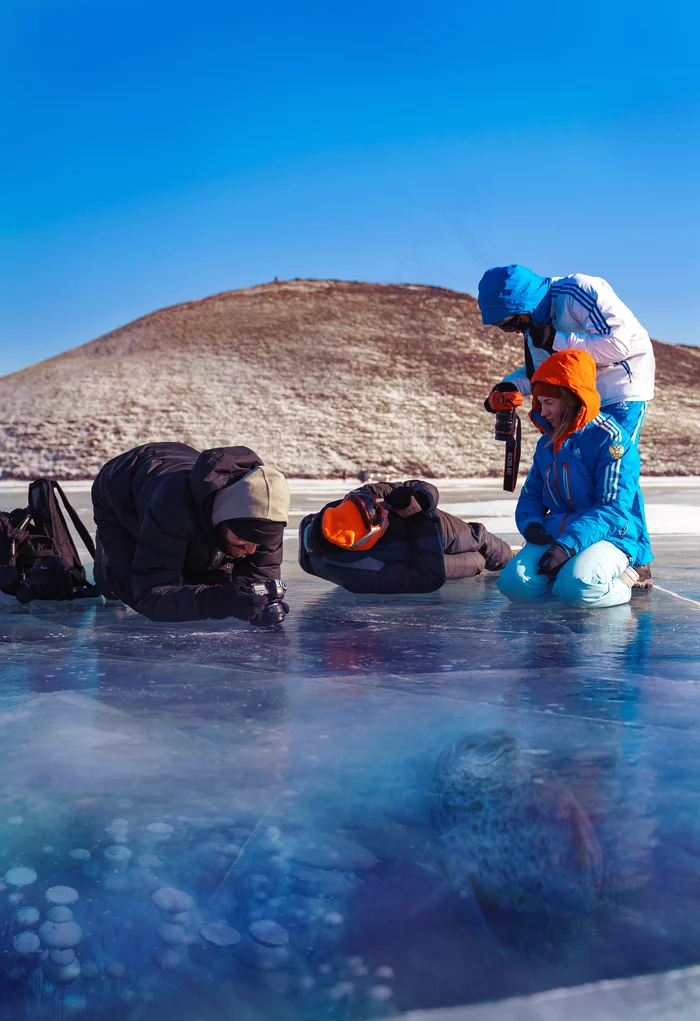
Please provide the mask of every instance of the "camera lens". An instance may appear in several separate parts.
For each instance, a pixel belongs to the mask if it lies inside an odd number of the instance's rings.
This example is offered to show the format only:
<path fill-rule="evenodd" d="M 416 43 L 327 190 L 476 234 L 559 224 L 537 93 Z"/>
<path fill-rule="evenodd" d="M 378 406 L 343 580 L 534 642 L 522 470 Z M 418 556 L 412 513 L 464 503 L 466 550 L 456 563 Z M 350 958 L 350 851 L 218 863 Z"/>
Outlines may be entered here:
<path fill-rule="evenodd" d="M 24 581 L 22 581 L 17 586 L 14 593 L 18 601 L 24 604 L 29 603 L 34 597 L 31 587 Z"/>
<path fill-rule="evenodd" d="M 516 434 L 516 414 L 513 410 L 506 412 L 499 412 L 496 414 L 495 429 L 495 439 L 503 441 Z"/>

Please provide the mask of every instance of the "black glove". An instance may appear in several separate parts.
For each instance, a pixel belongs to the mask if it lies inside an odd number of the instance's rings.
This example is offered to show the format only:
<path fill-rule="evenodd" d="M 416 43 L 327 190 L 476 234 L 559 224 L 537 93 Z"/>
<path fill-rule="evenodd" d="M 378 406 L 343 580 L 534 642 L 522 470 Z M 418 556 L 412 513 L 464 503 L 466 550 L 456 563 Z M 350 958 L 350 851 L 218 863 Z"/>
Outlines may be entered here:
<path fill-rule="evenodd" d="M 250 624 L 260 627 L 273 627 L 281 624 L 290 610 L 288 603 L 280 600 L 269 603 L 262 612 L 250 619 Z"/>
<path fill-rule="evenodd" d="M 532 343 L 536 348 L 544 350 L 551 354 L 553 351 L 553 344 L 556 332 L 556 329 L 548 323 L 542 324 L 532 323 L 528 330 L 528 335 Z"/>
<path fill-rule="evenodd" d="M 538 562 L 538 574 L 548 575 L 554 577 L 565 563 L 569 559 L 573 556 L 573 551 L 571 551 L 560 543 L 554 543 L 545 552 Z"/>
<path fill-rule="evenodd" d="M 546 546 L 551 544 L 554 540 L 553 536 L 547 532 L 542 524 L 538 522 L 531 522 L 526 527 L 523 533 L 525 540 L 530 544 Z"/>
<path fill-rule="evenodd" d="M 385 502 L 394 510 L 403 510 L 407 509 L 415 492 L 410 487 L 402 486 L 398 486 L 385 496 Z"/>
<path fill-rule="evenodd" d="M 511 382 L 503 381 L 492 387 L 491 393 L 496 392 L 510 392 L 517 391 L 518 387 Z M 489 405 L 489 397 L 484 402 L 484 407 L 486 411 L 496 414 L 496 411 Z"/>
<path fill-rule="evenodd" d="M 265 594 L 257 594 L 253 589 L 251 579 L 247 577 L 234 578 L 230 583 L 222 586 L 225 591 L 225 603 L 228 615 L 241 620 L 250 620 L 264 611 L 268 605 L 269 597 Z"/>

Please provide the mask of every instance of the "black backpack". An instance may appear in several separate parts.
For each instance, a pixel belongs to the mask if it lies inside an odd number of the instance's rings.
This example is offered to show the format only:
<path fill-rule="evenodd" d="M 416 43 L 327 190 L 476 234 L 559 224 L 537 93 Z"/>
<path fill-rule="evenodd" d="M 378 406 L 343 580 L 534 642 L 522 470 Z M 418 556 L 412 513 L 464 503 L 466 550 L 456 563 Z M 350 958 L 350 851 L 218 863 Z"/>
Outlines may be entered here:
<path fill-rule="evenodd" d="M 97 587 L 89 583 L 56 495 L 58 493 L 73 525 L 93 560 L 95 556 L 95 546 L 88 531 L 56 480 L 47 478 L 41 478 L 29 484 L 27 508 L 16 509 L 8 513 L 0 512 L 0 591 L 15 596 L 23 603 L 35 599 L 71 599 L 82 596 L 97 596 Z"/>

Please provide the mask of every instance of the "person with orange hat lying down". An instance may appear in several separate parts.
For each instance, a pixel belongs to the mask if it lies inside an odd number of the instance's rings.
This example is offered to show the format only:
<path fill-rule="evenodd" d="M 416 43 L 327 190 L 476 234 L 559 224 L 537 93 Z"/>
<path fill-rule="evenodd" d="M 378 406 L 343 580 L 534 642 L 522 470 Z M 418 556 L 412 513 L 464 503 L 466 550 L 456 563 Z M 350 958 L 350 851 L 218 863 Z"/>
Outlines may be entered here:
<path fill-rule="evenodd" d="M 299 563 L 303 570 L 355 593 L 388 594 L 432 592 L 440 588 L 446 580 L 473 577 L 485 570 L 500 571 L 513 555 L 509 545 L 491 533 L 480 523 L 466 522 L 438 509 L 439 492 L 432 484 L 420 480 L 385 482 L 366 485 L 327 505 L 318 513 L 306 516 L 299 525 Z"/>
<path fill-rule="evenodd" d="M 636 445 L 612 415 L 600 411 L 600 396 L 596 388 L 596 364 L 590 353 L 580 350 L 563 350 L 546 359 L 532 375 L 533 408 L 529 418 L 543 434 L 538 442 L 531 467 L 517 503 L 515 520 L 526 543 L 499 576 L 498 589 L 513 602 L 532 603 L 554 599 L 571 606 L 605 608 L 629 602 L 638 575 L 634 568 L 646 539 L 643 522 L 634 511 L 640 472 L 640 460 Z"/>

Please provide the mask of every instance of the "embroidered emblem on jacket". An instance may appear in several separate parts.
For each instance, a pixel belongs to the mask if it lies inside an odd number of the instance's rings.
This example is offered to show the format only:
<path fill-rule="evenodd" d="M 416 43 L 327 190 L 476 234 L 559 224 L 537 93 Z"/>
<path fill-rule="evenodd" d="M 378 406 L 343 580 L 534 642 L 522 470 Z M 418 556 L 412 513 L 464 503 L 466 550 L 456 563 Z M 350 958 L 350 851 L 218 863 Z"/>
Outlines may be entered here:
<path fill-rule="evenodd" d="M 612 458 L 616 460 L 621 458 L 625 452 L 623 444 L 615 443 L 609 446 L 609 452 Z"/>

